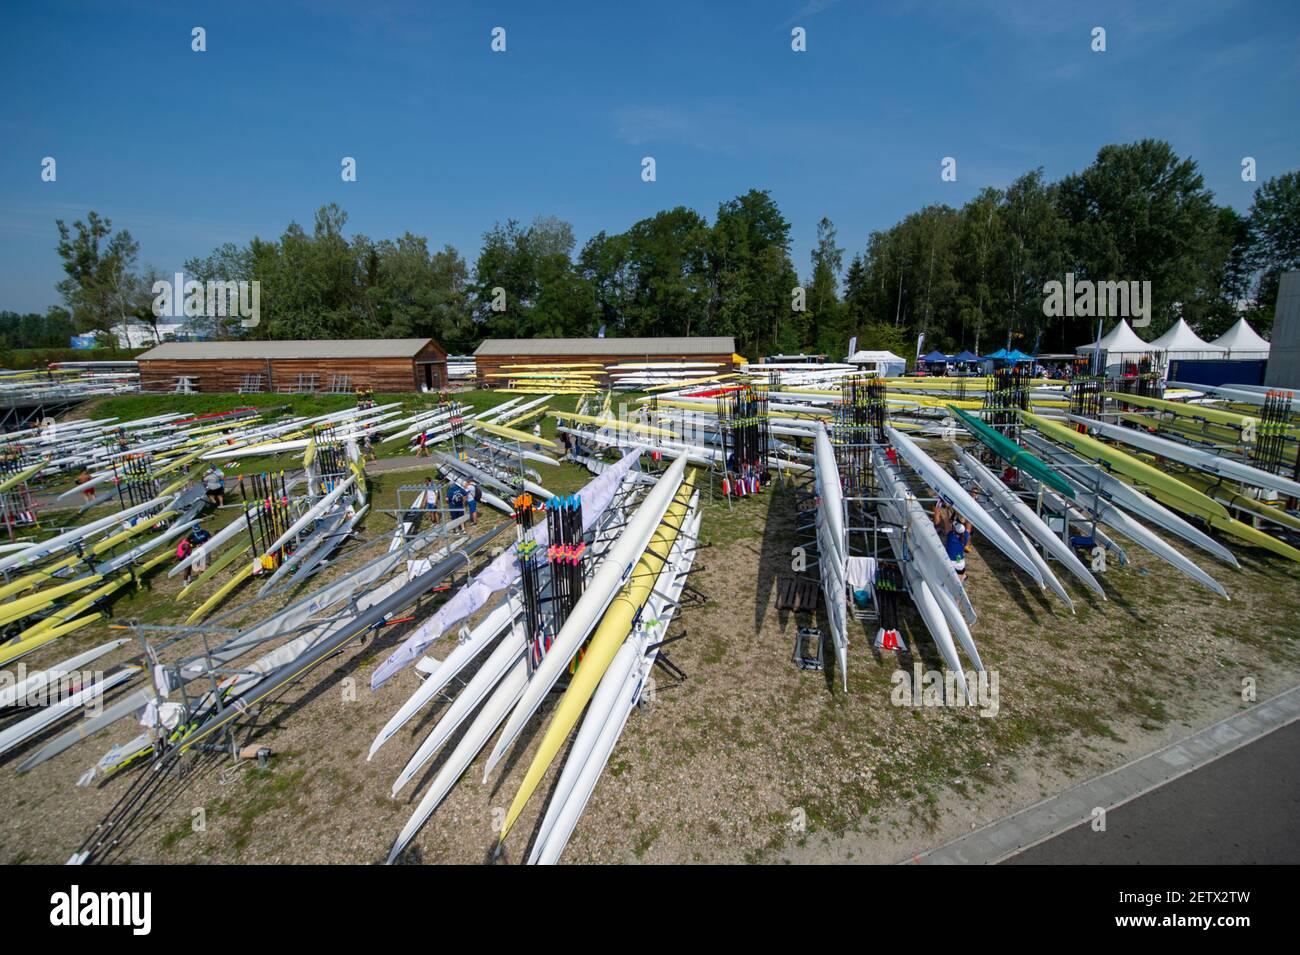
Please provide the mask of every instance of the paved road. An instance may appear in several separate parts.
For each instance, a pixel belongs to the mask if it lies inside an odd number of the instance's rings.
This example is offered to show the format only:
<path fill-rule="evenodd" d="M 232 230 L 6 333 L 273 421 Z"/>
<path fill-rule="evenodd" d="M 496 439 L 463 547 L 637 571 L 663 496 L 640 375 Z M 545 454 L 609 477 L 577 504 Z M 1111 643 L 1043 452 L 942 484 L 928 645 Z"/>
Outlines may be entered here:
<path fill-rule="evenodd" d="M 1257 703 L 1100 776 L 1091 778 L 906 861 L 922 864 L 991 864 L 1023 855 L 1025 861 L 1115 861 L 1228 862 L 1248 855 L 1255 862 L 1278 857 L 1300 863 L 1297 836 L 1278 820 L 1297 817 L 1297 765 L 1300 761 L 1300 739 L 1286 728 L 1300 723 L 1300 684 Z M 1072 842 L 1099 835 L 1089 828 L 1075 833 L 1076 827 L 1091 822 L 1097 806 L 1107 808 L 1110 819 L 1105 840 Z M 1046 855 L 1028 855 L 1047 841 L 1056 843 Z M 1151 846 L 1149 857 L 1137 858 L 1137 846 Z M 1132 850 L 1128 856 L 1116 855 L 1126 842 Z M 1230 760 L 1240 749 L 1252 751 Z"/>
<path fill-rule="evenodd" d="M 398 455 L 365 462 L 365 470 L 367 474 L 374 474 L 398 471 L 417 470 L 424 470 L 431 474 L 436 475 L 437 463 L 427 457 L 419 457 L 412 455 Z"/>
<path fill-rule="evenodd" d="M 1096 832 L 1085 823 L 1005 860 L 1010 864 L 1300 864 L 1300 721 L 1276 731 L 1108 812 L 1106 832 Z"/>

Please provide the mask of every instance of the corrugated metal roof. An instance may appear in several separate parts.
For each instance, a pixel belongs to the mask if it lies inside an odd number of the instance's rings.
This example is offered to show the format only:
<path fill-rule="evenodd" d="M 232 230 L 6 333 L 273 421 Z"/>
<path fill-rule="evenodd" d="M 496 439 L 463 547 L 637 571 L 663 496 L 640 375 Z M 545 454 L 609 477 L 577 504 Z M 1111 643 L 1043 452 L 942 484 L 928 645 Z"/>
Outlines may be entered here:
<path fill-rule="evenodd" d="M 400 339 L 279 341 L 273 340 L 255 341 L 181 342 L 164 343 L 138 356 L 137 361 L 160 360 L 215 360 L 405 358 L 414 358 L 418 352 L 432 341 L 428 338 Z"/>
<path fill-rule="evenodd" d="M 530 339 L 488 339 L 482 342 L 475 351 L 475 356 L 630 355 L 730 355 L 735 351 L 734 338 L 729 336 L 709 337 L 550 338 Z"/>

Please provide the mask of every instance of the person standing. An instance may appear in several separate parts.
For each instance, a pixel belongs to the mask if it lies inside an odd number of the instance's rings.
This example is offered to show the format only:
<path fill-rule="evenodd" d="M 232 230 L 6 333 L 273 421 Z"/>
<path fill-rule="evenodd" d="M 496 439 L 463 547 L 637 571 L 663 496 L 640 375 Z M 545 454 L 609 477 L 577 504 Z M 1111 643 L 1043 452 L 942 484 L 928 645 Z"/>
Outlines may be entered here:
<path fill-rule="evenodd" d="M 178 547 L 177 556 L 182 560 L 189 556 L 194 555 L 194 561 L 186 567 L 183 576 L 183 582 L 188 583 L 191 579 L 192 574 L 205 572 L 207 566 L 207 557 L 203 547 L 212 536 L 200 525 L 196 525 L 189 534 L 183 539 Z"/>
<path fill-rule="evenodd" d="M 964 584 L 967 570 L 966 553 L 970 543 L 970 532 L 963 518 L 952 508 L 942 503 L 936 503 L 933 521 L 943 543 L 947 555 L 959 580 Z"/>
<path fill-rule="evenodd" d="M 203 478 L 203 485 L 209 501 L 216 507 L 224 506 L 224 473 L 214 464 L 209 467 Z"/>
<path fill-rule="evenodd" d="M 465 503 L 466 509 L 469 515 L 471 525 L 477 525 L 477 512 L 478 504 L 481 499 L 481 491 L 478 484 L 471 479 L 464 487 Z"/>
<path fill-rule="evenodd" d="M 439 486 L 432 477 L 427 477 L 425 484 L 425 497 L 424 506 L 429 513 L 432 523 L 436 524 L 440 523 L 441 513 L 440 491 Z"/>
<path fill-rule="evenodd" d="M 185 561 L 191 554 L 193 550 L 193 544 L 189 537 L 184 537 L 178 544 L 176 552 L 177 562 L 179 563 Z M 192 565 L 190 565 L 185 568 L 183 575 L 183 582 L 187 583 L 190 581 Z"/>

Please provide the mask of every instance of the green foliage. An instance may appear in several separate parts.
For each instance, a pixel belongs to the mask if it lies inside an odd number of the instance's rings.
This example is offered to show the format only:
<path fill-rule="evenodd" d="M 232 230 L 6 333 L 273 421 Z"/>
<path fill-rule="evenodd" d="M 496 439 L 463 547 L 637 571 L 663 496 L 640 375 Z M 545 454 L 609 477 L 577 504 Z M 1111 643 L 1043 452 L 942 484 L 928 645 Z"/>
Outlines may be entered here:
<path fill-rule="evenodd" d="M 56 247 L 67 277 L 56 285 L 78 329 L 106 333 L 113 327 L 139 322 L 153 324 L 151 285 L 151 276 L 136 273 L 139 245 L 126 230 L 113 233 L 111 221 L 90 211 L 85 221 L 75 220 L 71 229 L 61 220 L 55 220 L 60 239 Z"/>
<path fill-rule="evenodd" d="M 591 326 L 595 305 L 594 294 L 574 270 L 570 258 L 574 242 L 571 226 L 559 220 L 539 217 L 526 229 L 513 219 L 486 232 L 474 273 L 474 320 L 488 337 L 515 338 L 543 338 L 592 333 L 570 331 Z"/>
<path fill-rule="evenodd" d="M 775 352 L 798 350 L 803 343 L 793 340 L 808 332 L 791 308 L 791 292 L 799 283 L 789 255 L 789 225 L 767 191 L 753 190 L 719 206 L 708 254 L 712 289 L 709 316 L 702 334 L 735 336 L 742 352 L 753 358 L 767 350 Z"/>
<path fill-rule="evenodd" d="M 1103 147 L 1088 167 L 1053 184 L 1037 168 L 1002 188 L 985 188 L 962 208 L 930 205 L 869 236 L 847 262 L 830 218 L 819 220 L 802 312 L 791 307 L 798 277 L 790 257 L 790 225 L 767 191 L 752 190 L 720 204 L 713 221 L 682 205 L 640 220 L 621 233 L 599 232 L 576 255 L 573 227 L 554 217 L 499 223 L 486 232 L 472 269 L 451 245 L 432 253 L 427 239 L 408 232 L 395 239 L 346 238 L 346 214 L 333 203 L 318 211 L 310 232 L 292 222 L 277 240 L 254 238 L 244 247 L 228 244 L 185 264 L 186 274 L 199 281 L 261 281 L 261 324 L 253 330 L 214 323 L 211 334 L 276 338 L 434 337 L 452 352 L 469 352 L 484 337 L 522 338 L 614 336 L 731 335 L 746 356 L 813 351 L 841 358 L 850 338 L 910 357 L 918 332 L 926 333 L 926 348 L 985 352 L 1007 343 L 1027 351 L 1069 351 L 1095 333 L 1095 319 L 1044 317 L 1044 285 L 1073 272 L 1077 279 L 1150 281 L 1153 301 L 1151 337 L 1182 317 L 1204 336 L 1218 335 L 1246 310 L 1259 327 L 1268 328 L 1280 272 L 1300 265 L 1300 174 L 1292 172 L 1261 184 L 1248 217 L 1215 203 L 1193 161 L 1179 157 L 1165 142 L 1147 140 Z M 59 286 L 69 309 L 45 316 L 0 316 L 0 346 L 63 345 L 67 327 L 103 330 L 126 319 L 150 320 L 142 298 L 150 277 L 137 275 L 135 241 L 93 212 L 69 229 L 60 222 L 59 252 L 68 276 Z"/>
<path fill-rule="evenodd" d="M 217 248 L 207 258 L 193 258 L 184 263 L 183 269 L 186 276 L 205 285 L 210 281 L 250 281 L 254 279 L 254 251 L 260 244 L 255 238 L 248 247 L 240 247 L 228 242 Z M 202 331 L 215 338 L 224 338 L 234 334 L 238 324 L 238 317 L 214 317 L 206 319 L 191 319 L 192 323 L 199 324 Z M 202 324 L 208 324 L 208 328 L 202 328 Z"/>
<path fill-rule="evenodd" d="M 813 270 L 807 291 L 808 312 L 800 326 L 791 322 L 791 330 L 800 332 L 796 347 L 813 340 L 817 354 L 834 354 L 843 349 L 847 338 L 843 334 L 843 315 L 838 296 L 838 278 L 843 266 L 843 250 L 838 247 L 835 227 L 829 218 L 823 217 L 818 224 L 818 241 L 811 255 Z"/>
<path fill-rule="evenodd" d="M 1076 275 L 1095 280 L 1150 280 L 1153 299 L 1151 334 L 1162 332 L 1182 316 L 1195 328 L 1209 312 L 1220 285 L 1212 264 L 1222 262 L 1223 252 L 1214 201 L 1192 159 L 1180 159 L 1166 142 L 1146 140 L 1137 143 L 1102 147 L 1093 164 L 1080 173 L 1066 177 L 1059 185 L 1059 208 L 1068 227 L 1071 258 Z"/>
<path fill-rule="evenodd" d="M 868 239 L 866 251 L 851 261 L 845 281 L 845 333 L 858 333 L 861 347 L 867 347 L 866 327 L 878 343 L 885 324 L 907 332 L 896 337 L 908 357 L 918 331 L 927 332 L 927 347 L 984 352 L 1008 343 L 1025 351 L 1069 351 L 1095 334 L 1095 319 L 1049 319 L 1043 315 L 1044 284 L 1073 272 L 1077 279 L 1150 281 L 1153 301 L 1152 322 L 1147 338 L 1159 334 L 1181 317 L 1207 338 L 1217 336 L 1240 317 L 1243 302 L 1257 327 L 1267 328 L 1276 294 L 1276 275 L 1300 262 L 1300 195 L 1295 172 L 1261 185 L 1249 218 L 1215 204 L 1194 162 L 1178 157 L 1166 143 L 1147 140 L 1101 148 L 1093 164 L 1055 184 L 1046 182 L 1041 168 L 1022 176 L 1005 189 L 985 188 L 959 211 L 943 206 L 927 207 Z"/>
<path fill-rule="evenodd" d="M 43 369 L 53 362 L 99 361 L 114 360 L 118 361 L 131 359 L 149 349 L 129 349 L 109 348 L 75 349 L 70 347 L 28 348 L 8 348 L 0 347 L 0 367 L 11 370 Z"/>
<path fill-rule="evenodd" d="M 450 245 L 432 253 L 425 238 L 408 232 L 395 239 L 373 240 L 361 234 L 350 240 L 343 234 L 348 215 L 332 202 L 318 210 L 310 233 L 291 222 L 277 241 L 254 238 L 245 248 L 224 244 L 206 258 L 189 260 L 185 265 L 186 275 L 199 281 L 260 282 L 260 324 L 245 333 L 251 337 L 282 339 L 433 337 L 453 351 L 471 347 L 479 337 L 470 321 L 468 266 Z M 218 339 L 239 333 L 239 319 L 213 318 L 207 332 Z"/>
<path fill-rule="evenodd" d="M 611 237 L 602 232 L 584 246 L 577 268 L 592 292 L 594 311 L 610 335 L 649 336 L 660 334 L 699 334 L 707 317 L 710 298 L 706 270 L 708 224 L 698 213 L 679 206 L 634 224 L 625 234 Z M 664 320 L 670 315 L 674 332 L 663 332 Z"/>
<path fill-rule="evenodd" d="M 874 322 L 858 327 L 855 333 L 858 337 L 857 347 L 861 350 L 881 350 L 890 351 L 902 357 L 911 357 L 914 352 L 915 340 L 912 336 L 910 329 L 896 326 L 887 322 Z"/>
<path fill-rule="evenodd" d="M 474 316 L 479 329 L 487 336 L 516 338 L 590 336 L 603 327 L 609 336 L 734 335 L 740 348 L 759 352 L 802 347 L 812 322 L 791 310 L 791 292 L 798 283 L 789 255 L 789 225 L 767 192 L 754 190 L 721 205 L 713 226 L 695 211 L 680 206 L 637 222 L 622 234 L 597 233 L 583 248 L 576 262 L 571 262 L 572 230 L 554 219 L 538 219 L 527 229 L 512 219 L 485 233 L 474 276 Z"/>
<path fill-rule="evenodd" d="M 1227 331 L 1239 318 L 1238 303 L 1247 301 L 1258 287 L 1263 293 L 1249 315 L 1253 326 L 1266 334 L 1270 325 L 1276 292 L 1261 288 L 1265 277 L 1257 277 L 1259 257 L 1256 249 L 1251 220 L 1229 207 L 1219 207 L 1216 212 L 1216 226 L 1219 236 L 1211 251 L 1212 258 L 1206 263 L 1209 269 L 1220 276 L 1217 294 L 1209 298 L 1197 327 L 1198 333 L 1207 340 L 1215 338 Z"/>
<path fill-rule="evenodd" d="M 71 337 L 76 334 L 76 328 L 71 315 L 67 310 L 56 306 L 49 309 L 44 316 L 36 313 L 20 314 L 10 311 L 0 312 L 0 348 L 8 351 L 14 349 L 71 349 Z"/>
<path fill-rule="evenodd" d="M 1293 171 L 1265 182 L 1257 191 L 1249 216 L 1249 266 L 1257 268 L 1260 274 L 1258 298 L 1263 313 L 1261 325 L 1271 325 L 1281 272 L 1300 268 L 1300 172 Z"/>

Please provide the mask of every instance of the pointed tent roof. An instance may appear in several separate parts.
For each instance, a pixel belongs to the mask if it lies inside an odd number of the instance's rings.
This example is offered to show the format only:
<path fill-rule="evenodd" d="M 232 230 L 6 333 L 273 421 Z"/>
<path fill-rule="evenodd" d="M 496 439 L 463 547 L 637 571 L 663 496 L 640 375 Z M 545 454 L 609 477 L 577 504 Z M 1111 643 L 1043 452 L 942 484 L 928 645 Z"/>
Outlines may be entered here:
<path fill-rule="evenodd" d="M 975 361 L 979 360 L 979 357 L 968 350 L 963 350 L 963 351 L 950 357 L 949 362 L 962 362 Z"/>
<path fill-rule="evenodd" d="M 1270 343 L 1257 334 L 1243 317 L 1225 333 L 1212 343 L 1229 353 L 1228 357 L 1245 359 L 1256 358 L 1268 358 L 1270 349 Z"/>
<path fill-rule="evenodd" d="M 844 359 L 848 363 L 860 363 L 885 362 L 896 363 L 901 362 L 905 364 L 907 360 L 887 350 L 860 350 Z"/>
<path fill-rule="evenodd" d="M 1151 343 L 1151 347 L 1164 349 L 1169 359 L 1189 359 L 1218 357 L 1223 355 L 1223 347 L 1206 342 L 1198 336 L 1184 320 L 1180 318 L 1175 325 Z"/>
<path fill-rule="evenodd" d="M 949 361 L 948 356 L 940 351 L 936 350 L 923 356 L 921 360 L 925 362 L 936 363 L 946 362 Z"/>
<path fill-rule="evenodd" d="M 1163 351 L 1163 347 L 1143 341 L 1133 330 L 1125 319 L 1123 319 L 1098 341 L 1080 346 L 1076 349 L 1076 353 L 1085 354 L 1099 349 L 1104 352 L 1120 354 L 1137 354 L 1150 352 Z"/>

